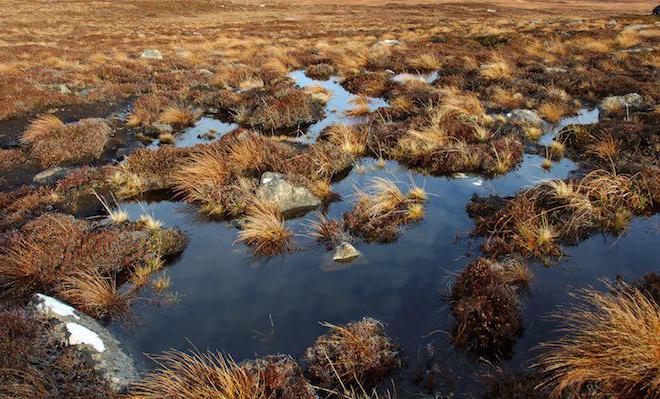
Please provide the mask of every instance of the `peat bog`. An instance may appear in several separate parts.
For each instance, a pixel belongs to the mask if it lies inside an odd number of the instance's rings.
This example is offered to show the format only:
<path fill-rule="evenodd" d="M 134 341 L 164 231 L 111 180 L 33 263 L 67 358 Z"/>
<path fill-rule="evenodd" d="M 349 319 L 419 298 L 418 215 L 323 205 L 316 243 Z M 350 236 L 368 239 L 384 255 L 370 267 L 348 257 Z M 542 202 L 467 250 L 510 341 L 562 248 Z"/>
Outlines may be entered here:
<path fill-rule="evenodd" d="M 42 30 L 35 19 L 54 5 L 11 3 L 15 13 L 1 17 L 14 43 L 0 58 L 0 79 L 6 87 L 0 105 L 0 398 L 361 398 L 653 398 L 660 395 L 660 259 L 656 247 L 660 240 L 660 86 L 658 76 L 660 21 L 640 4 L 614 2 L 597 10 L 569 1 L 554 9 L 530 1 L 515 7 L 506 2 L 425 4 L 354 2 L 333 5 L 304 1 L 296 11 L 286 3 L 172 1 L 105 4 L 106 12 L 65 1 Z M 67 15 L 77 21 L 87 14 L 102 40 L 81 27 L 79 44 L 73 32 L 54 34 L 51 39 L 66 52 L 47 45 L 47 32 Z M 127 26 L 115 27 L 109 17 L 126 18 Z"/>

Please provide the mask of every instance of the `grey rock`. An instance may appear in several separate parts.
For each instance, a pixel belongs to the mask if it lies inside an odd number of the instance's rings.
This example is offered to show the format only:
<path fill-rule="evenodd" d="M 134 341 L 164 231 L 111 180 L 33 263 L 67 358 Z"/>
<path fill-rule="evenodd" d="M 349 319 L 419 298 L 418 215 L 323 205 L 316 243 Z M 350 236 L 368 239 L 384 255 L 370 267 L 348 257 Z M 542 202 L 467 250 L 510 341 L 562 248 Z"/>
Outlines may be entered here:
<path fill-rule="evenodd" d="M 212 79 L 215 75 L 213 72 L 207 69 L 202 69 L 198 70 L 198 73 L 203 76 L 210 79 L 211 77 Z"/>
<path fill-rule="evenodd" d="M 548 73 L 565 73 L 569 71 L 565 68 L 559 67 L 545 67 L 545 72 Z"/>
<path fill-rule="evenodd" d="M 637 47 L 635 48 L 624 49 L 617 51 L 620 53 L 648 53 L 653 52 L 656 50 L 654 48 L 650 47 Z"/>
<path fill-rule="evenodd" d="M 153 59 L 160 60 L 164 59 L 162 54 L 159 50 L 155 49 L 145 49 L 142 53 L 140 57 L 140 58 L 147 59 Z"/>
<path fill-rule="evenodd" d="M 33 183 L 48 185 L 54 183 L 68 174 L 70 170 L 69 168 L 61 167 L 53 167 L 42 171 L 33 177 Z"/>
<path fill-rule="evenodd" d="M 349 262 L 360 256 L 361 254 L 354 246 L 347 242 L 341 242 L 336 248 L 333 256 L 333 260 L 337 262 Z"/>
<path fill-rule="evenodd" d="M 643 98 L 640 94 L 636 93 L 630 93 L 623 96 L 611 96 L 604 99 L 601 103 L 599 107 L 601 110 L 605 111 L 613 109 L 622 109 L 633 110 L 641 108 L 644 102 Z"/>
<path fill-rule="evenodd" d="M 128 146 L 117 149 L 115 157 L 116 159 L 121 160 L 127 156 L 138 150 L 138 149 L 146 147 L 144 144 L 138 141 L 135 141 L 128 145 Z"/>
<path fill-rule="evenodd" d="M 526 109 L 515 109 L 506 115 L 509 123 L 517 125 L 529 125 L 534 126 L 543 127 L 547 124 L 535 111 Z"/>
<path fill-rule="evenodd" d="M 486 12 L 489 13 L 497 13 L 497 10 L 493 9 L 486 9 Z"/>
<path fill-rule="evenodd" d="M 41 88 L 57 92 L 63 94 L 69 94 L 73 92 L 68 88 L 69 87 L 65 84 L 43 84 L 38 86 L 41 87 Z"/>
<path fill-rule="evenodd" d="M 651 24 L 630 24 L 632 25 L 628 25 L 623 28 L 623 31 L 634 30 L 641 30 L 645 29 L 652 28 L 655 26 Z"/>
<path fill-rule="evenodd" d="M 385 39 L 380 41 L 379 41 L 374 44 L 373 47 L 378 48 L 395 46 L 399 46 L 402 45 L 402 42 L 398 40 L 390 39 Z"/>
<path fill-rule="evenodd" d="M 39 312 L 51 320 L 55 322 L 56 335 L 65 343 L 76 347 L 82 355 L 88 358 L 96 371 L 105 379 L 114 391 L 122 393 L 128 390 L 129 385 L 137 381 L 139 377 L 134 365 L 133 359 L 122 350 L 118 341 L 110 332 L 91 317 L 54 298 L 40 294 L 35 294 L 30 304 Z"/>
<path fill-rule="evenodd" d="M 96 90 L 93 88 L 85 88 L 78 92 L 78 95 L 82 97 L 86 97 L 88 96 Z"/>
<path fill-rule="evenodd" d="M 257 194 L 268 200 L 276 206 L 287 216 L 303 212 L 319 207 L 322 203 L 321 199 L 314 195 L 310 190 L 305 187 L 295 185 L 286 180 L 282 174 L 270 172 L 265 172 L 261 177 L 260 184 L 257 189 Z"/>

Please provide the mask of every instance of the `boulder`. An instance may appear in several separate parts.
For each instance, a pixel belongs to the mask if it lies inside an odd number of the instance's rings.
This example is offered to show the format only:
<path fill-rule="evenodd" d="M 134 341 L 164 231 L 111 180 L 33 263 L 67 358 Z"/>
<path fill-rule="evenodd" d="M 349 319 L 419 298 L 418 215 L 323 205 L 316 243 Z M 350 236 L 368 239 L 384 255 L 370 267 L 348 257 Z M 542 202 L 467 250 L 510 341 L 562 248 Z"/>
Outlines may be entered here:
<path fill-rule="evenodd" d="M 399 40 L 389 39 L 386 39 L 379 41 L 374 44 L 373 47 L 378 48 L 395 46 L 399 46 L 402 44 Z"/>
<path fill-rule="evenodd" d="M 145 49 L 142 53 L 140 57 L 140 58 L 147 59 L 153 59 L 160 60 L 164 59 L 162 54 L 159 50 L 155 49 Z"/>
<path fill-rule="evenodd" d="M 44 84 L 38 86 L 44 89 L 53 91 L 57 92 L 61 94 L 69 94 L 73 92 L 68 88 L 69 87 L 65 84 Z"/>
<path fill-rule="evenodd" d="M 91 317 L 56 299 L 42 294 L 37 294 L 32 297 L 31 305 L 39 312 L 55 323 L 56 336 L 64 343 L 76 347 L 91 363 L 100 376 L 105 379 L 114 391 L 122 393 L 128 390 L 129 385 L 137 381 L 139 376 L 135 368 L 133 359 L 122 350 L 118 341 L 110 332 Z"/>
<path fill-rule="evenodd" d="M 515 109 L 506 115 L 508 122 L 515 125 L 527 125 L 540 127 L 544 127 L 546 123 L 535 111 L 526 109 Z"/>
<path fill-rule="evenodd" d="M 54 183 L 64 177 L 69 173 L 70 169 L 63 167 L 53 167 L 42 171 L 37 174 L 33 178 L 33 182 L 39 184 L 49 185 Z"/>
<path fill-rule="evenodd" d="M 333 260 L 337 262 L 349 262 L 360 256 L 361 254 L 354 246 L 347 242 L 341 242 L 336 248 L 333 256 Z"/>
<path fill-rule="evenodd" d="M 656 16 L 660 16 L 660 5 L 659 5 L 655 7 L 652 12 L 652 15 Z"/>
<path fill-rule="evenodd" d="M 548 73 L 564 73 L 568 72 L 566 68 L 558 67 L 545 67 L 545 72 Z"/>
<path fill-rule="evenodd" d="M 282 174 L 270 172 L 265 172 L 261 177 L 260 184 L 257 189 L 257 194 L 267 199 L 280 209 L 285 216 L 295 215 L 318 207 L 322 204 L 322 200 L 311 192 L 309 189 L 303 186 L 294 184 L 288 181 Z"/>
<path fill-rule="evenodd" d="M 629 110 L 633 110 L 638 109 L 642 107 L 644 101 L 642 96 L 637 93 L 631 93 L 621 96 L 611 96 L 604 99 L 600 104 L 599 108 L 604 111 Z"/>

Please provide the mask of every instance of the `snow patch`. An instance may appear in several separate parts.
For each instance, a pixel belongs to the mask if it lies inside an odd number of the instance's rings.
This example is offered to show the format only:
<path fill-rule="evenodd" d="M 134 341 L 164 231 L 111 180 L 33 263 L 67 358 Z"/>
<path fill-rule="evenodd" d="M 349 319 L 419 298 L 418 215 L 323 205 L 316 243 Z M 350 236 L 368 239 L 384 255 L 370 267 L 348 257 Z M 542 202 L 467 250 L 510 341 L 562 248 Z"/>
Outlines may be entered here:
<path fill-rule="evenodd" d="M 79 320 L 79 316 L 75 314 L 75 310 L 74 308 L 51 297 L 40 294 L 37 294 L 38 299 L 39 298 L 40 302 L 37 306 L 39 310 L 43 311 L 48 310 L 60 316 L 71 316 Z"/>
<path fill-rule="evenodd" d="M 95 333 L 89 329 L 81 325 L 74 323 L 68 322 L 70 323 L 66 323 L 66 327 L 70 334 L 69 340 L 69 344 L 72 345 L 87 344 L 93 347 L 96 351 L 101 352 L 105 351 L 105 346 L 103 342 L 99 336 Z"/>

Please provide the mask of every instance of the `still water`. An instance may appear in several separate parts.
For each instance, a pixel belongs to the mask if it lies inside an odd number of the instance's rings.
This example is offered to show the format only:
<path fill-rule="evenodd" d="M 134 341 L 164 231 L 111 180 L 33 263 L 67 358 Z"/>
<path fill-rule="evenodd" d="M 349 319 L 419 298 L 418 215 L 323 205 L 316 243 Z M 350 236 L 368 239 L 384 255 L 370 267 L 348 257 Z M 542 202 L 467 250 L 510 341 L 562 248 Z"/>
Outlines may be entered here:
<path fill-rule="evenodd" d="M 193 348 L 227 351 L 238 360 L 278 353 L 299 357 L 325 329 L 318 324 L 324 321 L 338 324 L 371 316 L 385 323 L 389 334 L 401 345 L 408 366 L 399 376 L 400 398 L 408 397 L 407 374 L 419 367 L 430 347 L 435 351 L 434 359 L 445 370 L 448 380 L 460 397 L 480 390 L 482 386 L 475 377 L 483 368 L 472 356 L 454 348 L 450 341 L 451 310 L 444 296 L 448 293 L 452 278 L 479 255 L 480 240 L 468 236 L 474 225 L 464 210 L 472 195 L 509 195 L 547 179 L 565 178 L 577 166 L 567 158 L 555 164 L 548 173 L 540 167 L 542 156 L 526 154 L 521 165 L 505 176 L 487 180 L 477 176 L 433 177 L 412 172 L 392 161 L 379 168 L 374 160 L 366 159 L 332 187 L 344 200 L 329 205 L 328 216 L 338 218 L 351 207 L 354 188 L 366 186 L 373 177 L 386 177 L 404 186 L 414 183 L 429 192 L 426 216 L 422 222 L 406 227 L 397 242 L 385 245 L 356 242 L 355 246 L 364 255 L 351 264 L 333 263 L 330 252 L 306 236 L 306 224 L 316 216 L 312 213 L 287 222 L 296 233 L 297 252 L 270 258 L 254 258 L 245 246 L 235 242 L 238 230 L 230 223 L 205 221 L 199 218 L 191 205 L 171 201 L 126 203 L 121 206 L 135 219 L 143 213 L 152 214 L 167 226 L 177 226 L 188 234 L 190 241 L 184 253 L 164 271 L 180 298 L 175 304 L 159 307 L 142 306 L 131 325 L 117 323 L 111 326 L 130 352 L 135 354 L 142 369 L 154 366 L 140 354 L 161 352 L 172 348 L 186 350 Z M 528 291 L 522 296 L 525 331 L 515 347 L 513 357 L 500 364 L 509 371 L 519 371 L 535 354 L 534 345 L 553 336 L 554 323 L 546 317 L 559 306 L 571 303 L 570 293 L 587 286 L 603 287 L 602 278 L 614 279 L 618 274 L 629 280 L 660 268 L 657 250 L 653 250 L 659 241 L 660 217 L 636 218 L 623 236 L 596 235 L 574 247 L 566 248 L 567 257 L 550 267 L 533 264 L 534 279 Z M 585 110 L 570 122 L 591 123 L 597 120 L 598 113 Z M 548 142 L 556 132 L 555 128 L 542 139 Z M 299 77 L 299 85 L 311 84 L 304 77 Z M 335 88 L 334 92 L 347 101 L 345 94 Z M 344 122 L 339 118 L 327 123 Z"/>

